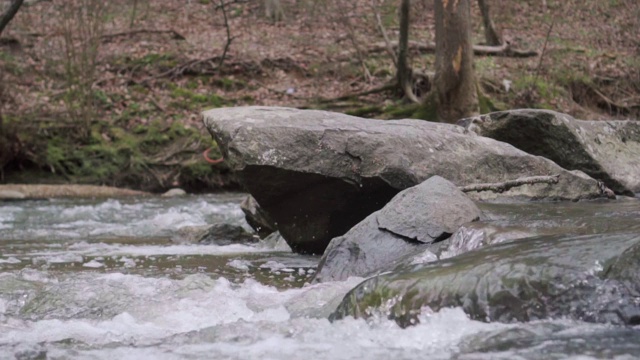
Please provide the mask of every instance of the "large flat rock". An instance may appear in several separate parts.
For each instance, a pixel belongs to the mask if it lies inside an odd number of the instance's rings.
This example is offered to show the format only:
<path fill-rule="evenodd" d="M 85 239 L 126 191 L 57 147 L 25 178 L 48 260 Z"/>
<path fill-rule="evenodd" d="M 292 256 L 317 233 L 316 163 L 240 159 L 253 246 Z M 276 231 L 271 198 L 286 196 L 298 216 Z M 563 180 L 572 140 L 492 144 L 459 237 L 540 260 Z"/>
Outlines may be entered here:
<path fill-rule="evenodd" d="M 522 109 L 493 113 L 462 120 L 460 124 L 479 135 L 506 142 L 528 153 L 545 157 L 570 170 L 581 170 L 594 178 L 603 182 L 616 193 L 633 196 L 635 192 L 640 194 L 640 121 L 594 121 L 578 120 L 566 114 L 544 110 Z"/>
<path fill-rule="evenodd" d="M 215 109 L 204 112 L 204 123 L 219 145 L 229 166 L 236 172 L 239 180 L 276 223 L 279 231 L 296 252 L 321 254 L 332 238 L 342 235 L 368 215 L 381 208 L 395 195 L 402 190 L 418 184 L 436 174 L 459 186 L 480 183 L 500 182 L 529 176 L 559 174 L 559 181 L 555 184 L 535 184 L 516 187 L 502 193 L 485 192 L 469 193 L 474 199 L 487 200 L 525 199 L 574 200 L 603 197 L 601 184 L 582 172 L 565 170 L 550 160 L 528 154 L 506 143 L 468 133 L 460 126 L 434 123 L 418 120 L 402 120 L 388 121 L 365 119 L 332 112 L 271 107 L 238 107 Z"/>

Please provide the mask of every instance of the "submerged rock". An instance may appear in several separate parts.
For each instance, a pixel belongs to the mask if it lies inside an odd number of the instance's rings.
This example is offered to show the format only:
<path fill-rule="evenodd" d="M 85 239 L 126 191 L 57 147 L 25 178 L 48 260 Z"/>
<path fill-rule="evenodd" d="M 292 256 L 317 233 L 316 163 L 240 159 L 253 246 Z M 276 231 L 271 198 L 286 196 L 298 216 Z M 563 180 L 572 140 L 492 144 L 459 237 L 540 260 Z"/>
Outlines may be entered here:
<path fill-rule="evenodd" d="M 179 188 L 173 188 L 160 195 L 162 196 L 160 197 L 180 197 L 188 195 L 186 194 L 188 193 L 184 190 Z"/>
<path fill-rule="evenodd" d="M 207 226 L 188 226 L 180 228 L 176 234 L 171 238 L 173 242 L 187 244 L 212 244 L 219 245 L 242 244 L 255 243 L 259 241 L 259 238 L 246 230 L 241 226 L 223 223 Z"/>
<path fill-rule="evenodd" d="M 577 120 L 566 114 L 545 110 L 524 109 L 498 112 L 461 120 L 460 124 L 480 135 L 508 143 L 528 153 L 545 157 L 570 170 L 580 170 L 601 181 L 618 194 L 631 195 L 640 192 L 640 121 L 591 121 Z"/>
<path fill-rule="evenodd" d="M 437 311 L 445 307 L 461 307 L 473 320 L 511 322 L 555 318 L 568 318 L 591 322 L 633 325 L 640 323 L 640 234 L 598 234 L 583 236 L 547 236 L 493 245 L 452 258 L 422 265 L 402 269 L 366 280 L 348 294 L 331 318 L 338 319 L 346 316 L 367 317 L 376 314 L 394 319 L 403 327 L 417 322 L 417 315 L 424 311 Z"/>
<path fill-rule="evenodd" d="M 462 224 L 479 219 L 481 212 L 475 204 L 452 183 L 438 176 L 434 176 L 420 184 L 400 192 L 382 209 L 370 215 L 342 236 L 335 238 L 331 241 L 322 258 L 314 282 L 344 280 L 351 276 L 366 277 L 395 268 L 400 260 L 412 255 L 424 254 L 430 244 L 446 239 Z"/>
<path fill-rule="evenodd" d="M 380 209 L 401 190 L 414 186 L 436 174 L 460 186 L 481 183 L 495 183 L 535 175 L 560 175 L 557 184 L 538 184 L 516 187 L 502 193 L 478 192 L 469 195 L 477 199 L 558 199 L 575 200 L 602 197 L 602 190 L 597 181 L 578 171 L 568 172 L 549 160 L 528 154 L 507 144 L 483 137 L 467 134 L 462 127 L 416 120 L 380 121 L 321 111 L 263 107 L 239 107 L 216 109 L 204 112 L 205 125 L 218 143 L 230 168 L 237 173 L 238 179 L 276 223 L 278 230 L 296 252 L 321 254 L 332 238 L 345 234 L 349 229 L 373 212 Z"/>

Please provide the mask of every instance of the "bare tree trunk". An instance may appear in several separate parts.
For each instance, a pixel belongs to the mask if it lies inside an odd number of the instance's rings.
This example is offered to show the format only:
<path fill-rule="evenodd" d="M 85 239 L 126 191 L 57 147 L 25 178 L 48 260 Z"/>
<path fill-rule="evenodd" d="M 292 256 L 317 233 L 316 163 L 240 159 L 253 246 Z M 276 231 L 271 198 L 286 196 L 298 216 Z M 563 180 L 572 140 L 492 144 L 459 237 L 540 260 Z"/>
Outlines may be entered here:
<path fill-rule="evenodd" d="M 400 30 L 398 47 L 397 66 L 397 84 L 407 97 L 411 97 L 412 93 L 411 86 L 411 71 L 409 67 L 407 58 L 408 50 L 409 24 L 409 16 L 410 0 L 402 0 L 400 10 Z"/>
<path fill-rule="evenodd" d="M 22 5 L 24 0 L 13 0 L 10 5 L 8 9 L 4 14 L 0 15 L 0 36 L 5 28 L 17 13 L 19 9 Z"/>
<path fill-rule="evenodd" d="M 501 34 L 497 31 L 491 17 L 490 6 L 487 2 L 487 0 L 478 0 L 478 4 L 481 12 L 483 22 L 486 44 L 490 46 L 498 46 L 503 43 Z"/>
<path fill-rule="evenodd" d="M 265 14 L 266 18 L 271 20 L 275 23 L 284 20 L 284 11 L 280 2 L 280 0 L 265 0 Z"/>
<path fill-rule="evenodd" d="M 437 116 L 440 121 L 452 123 L 462 118 L 479 114 L 479 107 L 475 76 L 473 66 L 473 55 L 470 30 L 470 5 L 469 0 L 435 0 L 436 31 L 436 56 L 434 84 L 435 84 L 437 108 Z"/>

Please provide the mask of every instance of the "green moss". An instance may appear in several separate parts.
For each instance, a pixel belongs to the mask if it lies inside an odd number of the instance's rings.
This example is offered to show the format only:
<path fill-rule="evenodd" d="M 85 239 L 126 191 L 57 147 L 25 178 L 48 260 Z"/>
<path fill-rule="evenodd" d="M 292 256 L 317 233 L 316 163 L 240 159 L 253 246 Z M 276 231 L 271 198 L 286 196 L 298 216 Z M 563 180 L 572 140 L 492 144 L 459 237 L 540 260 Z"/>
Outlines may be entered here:
<path fill-rule="evenodd" d="M 383 110 L 382 106 L 376 105 L 368 105 L 370 106 L 365 106 L 358 108 L 350 110 L 347 110 L 345 113 L 349 115 L 363 117 L 374 117 L 379 114 L 383 112 Z"/>
<path fill-rule="evenodd" d="M 219 78 L 213 80 L 213 85 L 225 91 L 236 91 L 244 89 L 248 87 L 248 85 L 246 81 L 230 78 L 225 77 Z"/>
<path fill-rule="evenodd" d="M 390 119 L 411 118 L 420 106 L 419 104 L 407 103 L 398 103 L 387 106 L 384 110 L 384 117 Z"/>
<path fill-rule="evenodd" d="M 171 91 L 170 96 L 177 100 L 170 103 L 169 105 L 175 109 L 194 110 L 199 110 L 205 108 L 215 108 L 220 107 L 226 104 L 226 101 L 221 97 L 215 94 L 203 94 L 197 93 L 189 89 L 180 87 L 174 87 Z"/>
<path fill-rule="evenodd" d="M 499 111 L 505 110 L 508 108 L 505 104 L 498 101 L 495 101 L 481 92 L 478 93 L 478 98 L 480 113 L 483 114 Z"/>
<path fill-rule="evenodd" d="M 79 137 L 68 129 L 42 125 L 42 129 L 37 131 L 24 127 L 19 135 L 21 141 L 29 141 L 34 156 L 27 160 L 43 172 L 59 177 L 62 181 L 67 182 L 126 186 L 148 190 L 164 190 L 171 185 L 170 181 L 177 176 L 180 182 L 186 186 L 195 186 L 200 190 L 219 186 L 221 179 L 220 171 L 224 170 L 224 166 L 212 166 L 203 160 L 202 153 L 207 147 L 212 147 L 211 155 L 216 156 L 219 151 L 209 135 L 194 128 L 184 126 L 178 122 L 168 124 L 162 121 L 152 121 L 148 126 L 139 125 L 132 129 L 101 122 L 92 125 L 87 137 Z M 26 123 L 25 119 L 12 119 L 4 124 L 17 124 Z M 34 181 L 50 176 L 38 175 Z"/>
<path fill-rule="evenodd" d="M 0 60 L 3 64 L 3 68 L 1 70 L 16 76 L 20 76 L 24 74 L 24 67 L 20 66 L 20 62 L 10 53 L 2 51 L 0 51 Z"/>

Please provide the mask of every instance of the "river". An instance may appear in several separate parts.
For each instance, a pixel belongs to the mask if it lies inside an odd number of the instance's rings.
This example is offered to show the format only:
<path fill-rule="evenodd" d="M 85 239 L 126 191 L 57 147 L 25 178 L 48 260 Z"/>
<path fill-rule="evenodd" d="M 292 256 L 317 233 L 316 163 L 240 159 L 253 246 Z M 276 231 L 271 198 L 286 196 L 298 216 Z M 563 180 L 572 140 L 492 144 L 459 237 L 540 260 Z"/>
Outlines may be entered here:
<path fill-rule="evenodd" d="M 319 257 L 294 255 L 280 244 L 266 243 L 221 246 L 192 244 L 179 241 L 179 228 L 217 223 L 228 223 L 247 227 L 239 206 L 244 194 L 227 193 L 176 198 L 138 198 L 95 200 L 65 200 L 10 202 L 0 203 L 0 359 L 437 359 L 635 359 L 640 358 L 640 327 L 625 328 L 560 319 L 510 324 L 471 321 L 461 309 L 444 309 L 437 313 L 421 315 L 419 325 L 403 329 L 382 316 L 365 320 L 349 318 L 331 323 L 326 319 L 348 291 L 363 279 L 309 285 Z"/>

